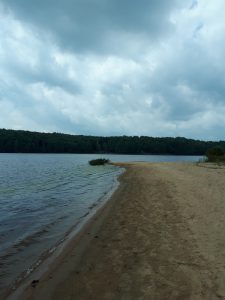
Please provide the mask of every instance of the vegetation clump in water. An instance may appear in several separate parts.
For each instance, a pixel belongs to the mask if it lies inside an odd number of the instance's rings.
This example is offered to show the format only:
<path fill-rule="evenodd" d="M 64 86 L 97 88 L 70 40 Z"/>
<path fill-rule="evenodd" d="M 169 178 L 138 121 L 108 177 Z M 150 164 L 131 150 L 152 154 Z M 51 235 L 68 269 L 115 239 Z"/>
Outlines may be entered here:
<path fill-rule="evenodd" d="M 89 161 L 89 164 L 93 166 L 102 165 L 104 165 L 110 162 L 110 160 L 109 159 L 105 159 L 99 158 L 101 159 L 97 159 Z"/>

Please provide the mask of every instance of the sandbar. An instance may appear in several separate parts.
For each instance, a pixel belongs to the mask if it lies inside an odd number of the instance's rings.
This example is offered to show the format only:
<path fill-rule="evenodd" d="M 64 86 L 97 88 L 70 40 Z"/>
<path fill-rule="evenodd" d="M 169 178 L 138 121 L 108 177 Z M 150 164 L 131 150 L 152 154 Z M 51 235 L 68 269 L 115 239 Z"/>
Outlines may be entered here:
<path fill-rule="evenodd" d="M 121 299 L 125 300 L 192 299 L 225 299 L 225 167 L 211 164 L 197 163 L 137 163 L 118 164 L 126 168 L 126 172 L 120 177 L 120 185 L 107 203 L 84 227 L 78 235 L 55 261 L 41 278 L 37 278 L 38 284 L 33 287 L 29 285 L 17 299 L 63 300 L 69 299 L 84 300 Z"/>

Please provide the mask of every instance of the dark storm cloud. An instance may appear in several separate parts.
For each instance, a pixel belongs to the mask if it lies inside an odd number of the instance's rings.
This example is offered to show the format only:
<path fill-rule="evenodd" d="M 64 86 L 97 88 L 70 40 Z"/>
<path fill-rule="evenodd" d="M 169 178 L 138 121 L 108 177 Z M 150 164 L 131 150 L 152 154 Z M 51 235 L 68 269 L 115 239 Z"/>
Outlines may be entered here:
<path fill-rule="evenodd" d="M 14 12 L 17 17 L 48 31 L 55 36 L 62 46 L 72 50 L 81 51 L 102 51 L 111 52 L 112 48 L 111 43 L 118 43 L 117 36 L 123 34 L 139 35 L 143 35 L 150 39 L 151 43 L 160 36 L 170 31 L 172 25 L 169 19 L 171 11 L 179 1 L 175 0 L 166 1 L 162 0 L 155 1 L 151 0 L 129 1 L 131 0 L 113 0 L 115 1 L 101 0 L 43 0 L 37 1 L 23 0 L 19 1 L 15 0 L 2 1 L 6 6 Z M 118 45 L 114 45 L 115 48 L 121 47 L 121 38 Z M 107 40 L 113 40 L 108 45 Z"/>
<path fill-rule="evenodd" d="M 223 0 L 207 1 L 203 0 L 167 1 L 89 0 L 39 1 L 17 0 L 0 1 L 0 127 L 48 131 L 60 131 L 83 134 L 104 135 L 126 134 L 135 135 L 172 136 L 182 136 L 206 139 L 224 139 L 225 119 L 225 64 L 224 60 L 225 30 L 224 14 L 225 4 Z"/>

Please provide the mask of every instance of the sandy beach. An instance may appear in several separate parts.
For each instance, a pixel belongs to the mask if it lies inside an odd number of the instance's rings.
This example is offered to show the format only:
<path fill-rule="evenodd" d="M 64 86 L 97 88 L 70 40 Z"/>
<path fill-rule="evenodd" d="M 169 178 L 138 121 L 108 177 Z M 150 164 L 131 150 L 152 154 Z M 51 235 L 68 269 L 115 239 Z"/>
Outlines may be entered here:
<path fill-rule="evenodd" d="M 165 299 L 225 299 L 225 167 L 207 164 L 177 163 L 131 163 L 119 164 L 128 170 L 120 177 L 121 184 L 108 202 L 69 245 L 50 267 L 49 269 L 33 286 L 29 285 L 18 299 L 51 299 L 58 300 L 71 299 L 82 300 L 121 299 L 125 300 L 134 299 L 150 300 Z"/>

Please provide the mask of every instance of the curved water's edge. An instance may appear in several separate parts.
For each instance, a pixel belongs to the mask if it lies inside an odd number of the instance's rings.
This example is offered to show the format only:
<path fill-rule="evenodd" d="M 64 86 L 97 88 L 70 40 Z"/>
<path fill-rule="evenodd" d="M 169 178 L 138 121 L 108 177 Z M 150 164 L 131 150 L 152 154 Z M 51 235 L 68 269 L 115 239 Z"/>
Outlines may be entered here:
<path fill-rule="evenodd" d="M 40 256 L 28 269 L 24 270 L 8 288 L 6 293 L 2 296 L 9 300 L 13 300 L 18 298 L 26 287 L 34 280 L 36 280 L 48 271 L 49 267 L 59 256 L 73 239 L 81 232 L 84 227 L 99 211 L 110 199 L 114 193 L 119 187 L 120 183 L 119 179 L 126 170 L 126 169 L 121 167 L 120 172 L 116 178 L 114 178 L 114 182 L 109 190 L 105 195 L 101 197 L 95 202 L 87 213 L 80 217 L 78 221 L 69 228 L 65 233 L 63 237 L 49 249 L 40 254 Z"/>
<path fill-rule="evenodd" d="M 88 161 L 102 157 L 102 155 L 66 155 L 48 154 L 44 155 L 38 154 L 0 154 L 0 281 L 0 299 L 5 294 L 9 287 L 14 290 L 46 264 L 44 262 L 55 256 L 58 252 L 69 239 L 73 232 L 77 232 L 98 210 L 111 195 L 116 187 L 116 182 L 121 172 L 121 168 L 111 165 L 94 167 L 89 165 Z M 127 155 L 110 155 L 103 155 L 112 162 L 122 162 L 143 161 L 148 162 L 197 161 L 200 157 L 191 157 Z"/>

